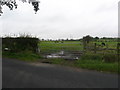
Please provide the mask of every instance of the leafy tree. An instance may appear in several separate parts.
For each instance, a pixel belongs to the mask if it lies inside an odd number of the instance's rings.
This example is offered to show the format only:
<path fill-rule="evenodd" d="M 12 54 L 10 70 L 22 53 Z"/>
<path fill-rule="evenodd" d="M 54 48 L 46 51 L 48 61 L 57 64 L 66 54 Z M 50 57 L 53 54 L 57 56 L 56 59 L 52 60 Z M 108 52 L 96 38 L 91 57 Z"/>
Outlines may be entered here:
<path fill-rule="evenodd" d="M 94 41 L 100 40 L 99 39 L 99 37 L 92 38 L 94 39 Z"/>
<path fill-rule="evenodd" d="M 83 46 L 84 50 L 85 50 L 87 46 L 92 39 L 92 38 L 94 38 L 89 35 L 88 35 L 84 37 L 83 38 Z"/>
<path fill-rule="evenodd" d="M 83 37 L 83 41 L 87 43 L 87 44 L 91 41 L 93 37 L 89 36 L 91 35 L 86 35 L 88 36 Z"/>
<path fill-rule="evenodd" d="M 103 37 L 102 39 L 107 39 L 107 37 Z"/>
<path fill-rule="evenodd" d="M 2 13 L 3 13 L 2 8 L 5 4 L 8 8 L 9 6 L 10 11 L 11 10 L 15 9 L 13 8 L 17 9 L 17 5 L 18 6 L 16 2 L 16 0 L 0 0 L 0 17 Z M 39 9 L 39 5 L 40 1 L 38 0 L 19 0 L 22 1 L 24 3 L 25 2 L 31 4 L 32 4 L 32 5 L 34 8 L 35 14 Z"/>
<path fill-rule="evenodd" d="M 96 37 L 94 38 L 98 40 L 99 38 L 100 37 Z"/>

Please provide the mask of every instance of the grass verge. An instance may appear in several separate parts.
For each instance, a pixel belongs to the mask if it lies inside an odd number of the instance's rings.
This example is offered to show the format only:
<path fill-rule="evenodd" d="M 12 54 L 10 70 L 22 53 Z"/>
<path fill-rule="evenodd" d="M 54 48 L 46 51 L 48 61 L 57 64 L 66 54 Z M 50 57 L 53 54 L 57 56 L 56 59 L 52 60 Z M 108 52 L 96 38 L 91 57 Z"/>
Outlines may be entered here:
<path fill-rule="evenodd" d="M 43 59 L 40 55 L 36 54 L 34 54 L 31 52 L 24 52 L 16 53 L 4 52 L 2 53 L 3 57 L 13 58 L 25 61 L 32 62 L 43 62 L 47 63 L 45 62 L 52 64 L 58 64 L 60 65 L 73 67 L 87 69 L 91 70 L 95 70 L 105 72 L 117 73 L 120 72 L 120 67 L 117 66 L 119 65 L 118 62 L 103 62 L 100 57 L 99 59 L 97 58 L 96 57 L 96 56 L 88 56 L 90 57 L 86 56 L 86 55 L 81 58 L 82 59 L 72 61 L 68 60 L 60 59 L 61 58 L 51 59 Z M 92 59 L 90 58 L 92 57 Z"/>
<path fill-rule="evenodd" d="M 46 59 L 41 62 L 46 62 L 52 64 L 59 64 L 60 65 L 73 67 L 86 69 L 90 70 L 94 70 L 104 72 L 116 73 L 117 74 L 119 70 L 120 73 L 120 67 L 118 67 L 118 62 L 110 63 L 104 62 L 100 60 L 84 60 L 86 59 L 82 60 L 80 59 L 75 61 L 71 61 L 62 59 L 57 58 L 59 59 L 55 58 L 57 59 Z"/>
<path fill-rule="evenodd" d="M 33 52 L 30 52 L 26 51 L 28 52 L 25 51 L 23 52 L 16 53 L 6 52 L 2 52 L 2 56 L 4 57 L 13 58 L 25 61 L 33 62 L 38 61 L 38 59 L 42 58 L 40 55 L 32 53 Z"/>
<path fill-rule="evenodd" d="M 118 68 L 118 63 L 116 62 L 112 63 L 108 63 L 97 60 L 79 60 L 77 61 L 73 64 L 77 67 L 85 68 L 91 70 L 103 71 L 107 72 L 111 72 L 118 73 L 119 67 Z"/>

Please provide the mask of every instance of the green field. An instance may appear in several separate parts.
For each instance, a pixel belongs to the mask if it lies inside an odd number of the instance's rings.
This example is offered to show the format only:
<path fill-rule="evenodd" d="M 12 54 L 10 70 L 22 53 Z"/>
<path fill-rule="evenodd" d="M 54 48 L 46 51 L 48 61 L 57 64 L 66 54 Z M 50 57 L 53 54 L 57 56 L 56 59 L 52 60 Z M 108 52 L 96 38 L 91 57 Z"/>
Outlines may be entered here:
<path fill-rule="evenodd" d="M 63 41 L 63 43 L 56 43 L 53 41 L 41 41 L 39 44 L 39 46 L 42 54 L 43 53 L 50 53 L 60 51 L 62 50 L 67 51 L 71 51 L 69 52 L 74 51 L 79 51 L 83 50 L 83 45 L 81 45 L 81 42 L 77 41 Z"/>
<path fill-rule="evenodd" d="M 113 42 L 105 42 L 105 44 L 109 47 L 107 48 L 111 48 L 116 49 L 117 47 L 117 43 L 119 42 L 115 42 L 111 41 Z M 93 43 L 101 44 L 101 42 L 95 42 Z"/>
<path fill-rule="evenodd" d="M 39 46 L 42 54 L 43 53 L 50 53 L 60 51 L 62 50 L 71 52 L 74 51 L 83 51 L 83 46 L 82 42 L 78 41 L 63 41 L 63 43 L 56 43 L 53 41 L 41 41 L 39 44 Z M 112 49 L 116 49 L 117 47 L 117 42 L 105 42 L 106 46 L 102 47 L 103 48 L 107 48 L 105 47 Z M 97 45 L 101 45 L 101 42 L 91 42 L 94 43 L 92 44 L 97 43 Z M 112 50 L 114 51 L 108 51 L 106 52 L 111 52 L 112 53 L 117 51 Z"/>

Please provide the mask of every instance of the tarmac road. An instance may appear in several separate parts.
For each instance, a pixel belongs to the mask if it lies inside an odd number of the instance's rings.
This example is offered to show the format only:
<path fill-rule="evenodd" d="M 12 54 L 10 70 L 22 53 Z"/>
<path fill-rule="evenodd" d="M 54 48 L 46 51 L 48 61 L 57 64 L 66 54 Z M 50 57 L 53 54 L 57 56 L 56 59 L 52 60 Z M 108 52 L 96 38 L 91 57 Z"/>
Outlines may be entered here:
<path fill-rule="evenodd" d="M 103 72 L 91 71 L 82 69 L 78 69 L 67 67 L 47 64 L 35 63 L 28 63 L 21 61 L 12 59 L 4 58 L 2 60 L 2 88 L 118 88 L 118 76 L 117 74 L 101 73 Z"/>

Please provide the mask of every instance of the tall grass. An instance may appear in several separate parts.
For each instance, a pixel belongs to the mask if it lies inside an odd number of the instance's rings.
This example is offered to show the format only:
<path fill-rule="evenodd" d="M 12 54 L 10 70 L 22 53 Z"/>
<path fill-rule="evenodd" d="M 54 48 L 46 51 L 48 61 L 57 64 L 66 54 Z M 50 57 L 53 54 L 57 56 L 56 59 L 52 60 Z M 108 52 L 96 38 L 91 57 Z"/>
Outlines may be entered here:
<path fill-rule="evenodd" d="M 33 53 L 33 52 L 28 51 L 24 51 L 22 52 L 13 53 L 9 52 L 4 52 L 2 53 L 3 57 L 13 58 L 25 61 L 30 61 L 31 62 L 38 61 L 43 57 L 38 54 Z"/>
<path fill-rule="evenodd" d="M 78 67 L 84 68 L 92 70 L 102 71 L 113 72 L 118 73 L 118 71 L 120 68 L 118 67 L 118 63 L 117 62 L 113 63 L 109 63 L 103 62 L 99 60 L 78 60 L 75 62 L 75 66 Z"/>
<path fill-rule="evenodd" d="M 81 68 L 90 70 L 94 70 L 104 72 L 117 73 L 115 74 L 120 73 L 120 68 L 118 62 L 111 63 L 107 63 L 100 60 L 91 60 L 85 59 L 87 60 L 83 59 L 85 60 L 80 59 L 75 61 L 70 61 L 58 58 L 54 59 L 48 59 L 41 61 L 44 62 L 45 62 L 53 64 L 59 64 L 60 65 L 73 67 L 77 68 Z"/>

